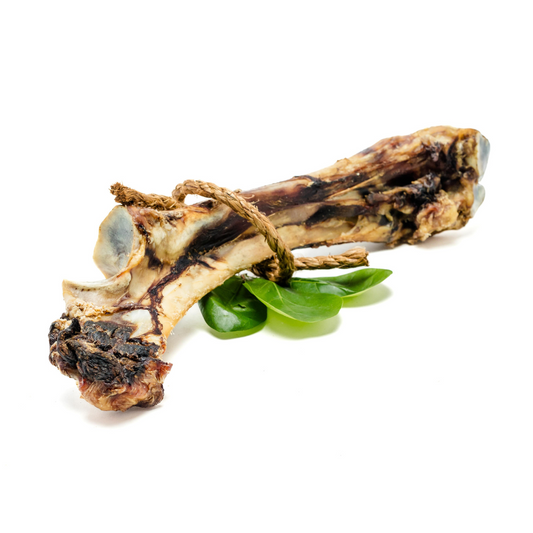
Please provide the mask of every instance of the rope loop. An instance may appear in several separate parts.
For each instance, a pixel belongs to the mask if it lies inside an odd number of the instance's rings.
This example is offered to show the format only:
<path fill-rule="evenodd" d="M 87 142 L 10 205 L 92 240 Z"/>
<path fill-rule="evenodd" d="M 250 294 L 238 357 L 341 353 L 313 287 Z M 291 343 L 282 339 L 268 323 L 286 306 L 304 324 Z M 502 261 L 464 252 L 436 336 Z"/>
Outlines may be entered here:
<path fill-rule="evenodd" d="M 254 226 L 260 234 L 264 236 L 268 245 L 275 255 L 274 260 L 258 264 L 255 268 L 257 275 L 281 283 L 286 282 L 296 270 L 294 257 L 291 251 L 287 246 L 270 220 L 253 205 L 238 194 L 230 190 L 211 183 L 197 180 L 187 180 L 177 186 L 172 193 L 172 197 L 178 202 L 182 203 L 188 194 L 194 194 L 213 199 L 223 203 Z"/>

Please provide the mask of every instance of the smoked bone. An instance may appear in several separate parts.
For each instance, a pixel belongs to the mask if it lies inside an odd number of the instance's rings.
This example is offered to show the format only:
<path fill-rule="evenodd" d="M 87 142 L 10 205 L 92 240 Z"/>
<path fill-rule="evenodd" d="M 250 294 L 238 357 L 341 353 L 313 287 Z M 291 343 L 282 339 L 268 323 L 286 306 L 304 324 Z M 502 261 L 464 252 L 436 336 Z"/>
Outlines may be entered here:
<path fill-rule="evenodd" d="M 193 205 L 180 205 L 174 210 L 160 210 L 132 205 L 115 207 L 101 225 L 94 255 L 95 262 L 106 277 L 104 281 L 89 283 L 63 282 L 66 313 L 50 327 L 50 361 L 63 373 L 76 380 L 83 399 L 103 410 L 125 410 L 135 405 L 145 407 L 156 405 L 163 399 L 163 382 L 172 365 L 159 359 L 165 349 L 166 339 L 176 324 L 194 303 L 231 276 L 273 256 L 264 239 L 251 225 L 224 205 L 211 201 Z M 290 248 L 365 241 L 393 244 L 422 242 L 435 233 L 464 226 L 482 200 L 483 191 L 478 181 L 485 171 L 489 150 L 489 143 L 477 130 L 435 126 L 411 135 L 386 139 L 356 155 L 320 171 L 242 193 L 244 197 L 269 217 Z"/>

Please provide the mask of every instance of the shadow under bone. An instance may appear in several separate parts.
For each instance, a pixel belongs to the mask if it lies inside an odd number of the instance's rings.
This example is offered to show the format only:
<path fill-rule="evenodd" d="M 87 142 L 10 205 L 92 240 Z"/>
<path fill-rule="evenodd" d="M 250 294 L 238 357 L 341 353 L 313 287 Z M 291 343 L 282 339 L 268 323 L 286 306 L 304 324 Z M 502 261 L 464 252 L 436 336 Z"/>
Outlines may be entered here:
<path fill-rule="evenodd" d="M 122 426 L 137 419 L 154 410 L 160 408 L 161 404 L 150 408 L 138 408 L 134 407 L 124 412 L 116 411 L 103 411 L 93 406 L 81 398 L 75 384 L 73 382 L 73 388 L 69 390 L 64 394 L 62 403 L 70 410 L 76 412 L 76 416 L 84 416 L 89 423 L 102 427 L 111 427 Z"/>

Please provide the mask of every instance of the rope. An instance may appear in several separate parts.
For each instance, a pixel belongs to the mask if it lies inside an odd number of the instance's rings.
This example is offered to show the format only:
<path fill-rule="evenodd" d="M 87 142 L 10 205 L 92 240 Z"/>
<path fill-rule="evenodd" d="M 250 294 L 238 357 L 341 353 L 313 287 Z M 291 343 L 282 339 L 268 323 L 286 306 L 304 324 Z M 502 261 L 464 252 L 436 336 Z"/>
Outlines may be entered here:
<path fill-rule="evenodd" d="M 368 266 L 367 253 L 364 248 L 354 248 L 344 253 L 336 255 L 295 258 L 294 257 L 295 270 L 316 270 L 338 268 L 354 268 L 360 266 Z M 256 275 L 272 281 L 278 282 L 280 270 L 275 257 L 253 266 L 250 270 Z"/>
<path fill-rule="evenodd" d="M 111 193 L 115 196 L 116 202 L 124 206 L 133 205 L 160 210 L 173 210 L 181 206 L 176 201 L 169 197 L 161 195 L 151 194 L 145 194 L 125 186 L 119 183 L 115 183 L 110 188 Z"/>
<path fill-rule="evenodd" d="M 115 196 L 116 201 L 124 205 L 136 205 L 140 207 L 150 207 L 154 209 L 170 210 L 182 207 L 186 196 L 193 194 L 213 199 L 224 204 L 253 225 L 260 234 L 264 236 L 268 245 L 273 252 L 275 256 L 251 267 L 253 273 L 268 280 L 283 283 L 287 282 L 296 270 L 307 270 L 341 268 L 351 268 L 368 265 L 367 254 L 366 250 L 362 248 L 354 248 L 342 254 L 336 255 L 299 258 L 295 258 L 268 217 L 262 213 L 253 205 L 236 192 L 210 183 L 197 180 L 187 180 L 181 184 L 177 185 L 172 194 L 172 198 L 159 195 L 147 195 L 128 188 L 117 183 L 111 187 L 111 191 Z"/>

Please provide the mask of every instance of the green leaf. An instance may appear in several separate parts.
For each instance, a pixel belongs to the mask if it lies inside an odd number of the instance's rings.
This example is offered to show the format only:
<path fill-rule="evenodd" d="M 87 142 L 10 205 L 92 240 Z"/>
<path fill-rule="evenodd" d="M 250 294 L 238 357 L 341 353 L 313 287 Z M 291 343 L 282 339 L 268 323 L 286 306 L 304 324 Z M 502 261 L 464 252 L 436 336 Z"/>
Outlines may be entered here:
<path fill-rule="evenodd" d="M 302 322 L 317 322 L 337 315 L 342 306 L 342 300 L 337 295 L 325 293 L 318 289 L 321 283 L 307 284 L 304 291 L 299 290 L 301 285 L 290 282 L 289 287 L 282 287 L 271 281 L 258 278 L 245 281 L 245 287 L 262 302 L 273 311 Z"/>
<path fill-rule="evenodd" d="M 243 280 L 239 277 L 233 276 L 224 283 L 203 297 L 198 303 L 204 319 L 209 326 L 219 332 L 233 332 L 251 329 L 265 322 L 268 313 L 265 305 L 247 291 L 244 287 Z"/>
<path fill-rule="evenodd" d="M 297 284 L 300 292 L 308 291 L 313 292 L 317 291 L 327 294 L 334 294 L 343 298 L 359 294 L 379 284 L 391 275 L 392 271 L 384 269 L 370 268 L 366 268 L 343 275 L 334 277 L 306 278 L 294 278 L 291 281 L 291 287 L 295 289 Z"/>

